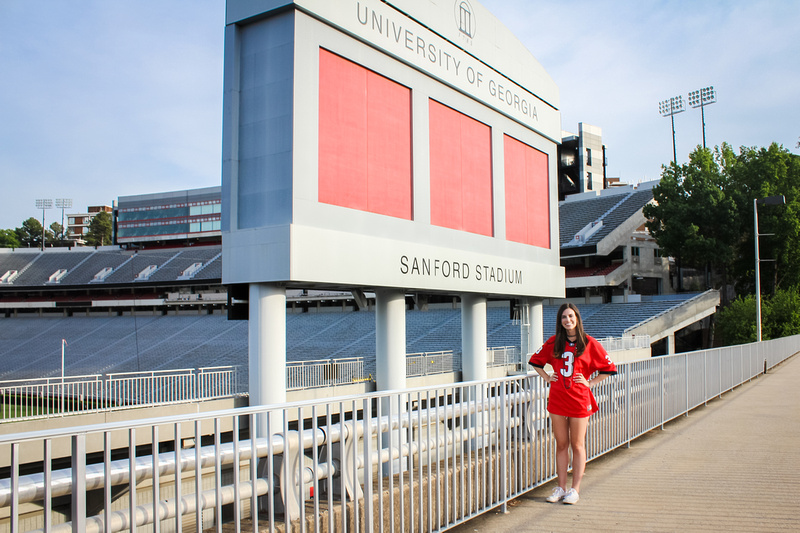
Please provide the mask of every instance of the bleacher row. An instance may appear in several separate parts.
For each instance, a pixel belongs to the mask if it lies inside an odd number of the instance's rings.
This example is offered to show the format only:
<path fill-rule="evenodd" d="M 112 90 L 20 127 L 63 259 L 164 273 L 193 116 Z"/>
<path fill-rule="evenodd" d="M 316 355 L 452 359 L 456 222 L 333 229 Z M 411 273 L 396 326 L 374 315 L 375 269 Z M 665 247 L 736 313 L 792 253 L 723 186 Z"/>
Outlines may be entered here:
<path fill-rule="evenodd" d="M 230 321 L 223 315 L 143 316 L 79 317 L 12 317 L 0 319 L 0 380 L 23 379 L 60 376 L 62 338 L 68 342 L 65 348 L 65 371 L 67 375 L 182 369 L 240 364 L 245 387 L 248 362 L 248 322 Z M 364 357 L 367 372 L 375 373 L 375 314 L 370 311 L 353 312 L 287 313 L 287 360 L 296 361 L 351 357 Z M 459 355 L 461 347 L 461 322 L 459 309 L 433 309 L 426 311 L 413 310 L 406 313 L 407 354 L 450 350 Z M 653 302 L 579 305 L 587 332 L 597 338 L 620 337 L 625 329 L 680 304 L 692 294 Z M 508 307 L 487 307 L 487 343 L 489 347 L 520 346 L 520 324 L 510 319 Z M 558 307 L 546 305 L 543 310 L 544 337 L 553 335 Z"/>
<path fill-rule="evenodd" d="M 572 241 L 575 235 L 589 223 L 599 220 L 603 220 L 603 227 L 591 236 L 585 244 L 596 244 L 645 205 L 653 198 L 652 189 L 615 194 L 603 195 L 589 199 L 568 201 L 562 202 L 559 206 L 560 243 L 562 246 Z"/>
<path fill-rule="evenodd" d="M 96 283 L 95 276 L 109 267 L 111 272 L 99 283 L 108 284 L 134 283 L 141 272 L 153 264 L 157 267 L 146 280 L 150 282 L 174 282 L 195 263 L 201 263 L 202 267 L 193 275 L 193 279 L 213 280 L 221 278 L 221 244 L 176 249 L 129 251 L 110 247 L 96 249 L 88 248 L 33 250 L 2 250 L 0 254 L 0 277 L 11 271 L 18 271 L 11 283 L 16 286 L 44 286 L 53 283 L 48 280 L 59 270 L 67 270 L 56 284 L 60 285 L 81 286 Z"/>

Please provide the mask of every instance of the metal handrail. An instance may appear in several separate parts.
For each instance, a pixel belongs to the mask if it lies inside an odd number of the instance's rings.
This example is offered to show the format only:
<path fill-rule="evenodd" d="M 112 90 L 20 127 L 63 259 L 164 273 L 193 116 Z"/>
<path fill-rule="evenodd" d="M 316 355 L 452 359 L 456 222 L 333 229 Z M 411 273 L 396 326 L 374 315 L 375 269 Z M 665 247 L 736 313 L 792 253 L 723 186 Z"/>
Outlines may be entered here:
<path fill-rule="evenodd" d="M 68 415 L 110 411 L 151 406 L 194 402 L 236 396 L 238 392 L 238 367 L 234 366 L 185 369 L 119 373 L 9 380 L 0 381 L 0 420 L 11 421 L 58 417 Z"/>
<path fill-rule="evenodd" d="M 607 352 L 614 351 L 635 349 L 650 348 L 650 335 L 626 335 L 621 337 L 607 337 L 603 339 L 598 339 L 599 342 Z"/>
<path fill-rule="evenodd" d="M 328 518 L 328 530 L 334 530 L 334 511 L 401 530 L 406 513 L 440 531 L 507 502 L 555 477 L 552 433 L 546 422 L 544 381 L 532 374 L 402 391 L 394 391 L 125 422 L 0 436 L 0 446 L 10 447 L 11 465 L 8 478 L 0 478 L 0 507 L 8 507 L 12 532 L 18 530 L 23 503 L 27 512 L 51 510 L 53 499 L 71 497 L 71 523 L 48 524 L 49 531 L 118 531 L 157 520 L 174 519 L 179 524 L 183 514 L 195 514 L 199 525 L 204 509 L 221 519 L 223 505 L 232 504 L 236 519 L 247 518 L 241 503 L 249 500 L 251 520 L 261 505 L 272 529 L 278 521 L 288 530 L 292 520 L 313 520 L 320 531 L 319 521 Z M 800 346 L 800 335 L 758 343 L 658 357 L 618 365 L 619 374 L 594 388 L 601 411 L 588 422 L 587 457 L 594 459 L 719 396 L 795 354 Z M 45 464 L 51 464 L 51 442 L 65 439 L 71 443 L 72 467 L 23 474 L 20 465 L 21 446 L 43 450 Z M 101 489 L 110 504 L 112 491 L 127 490 L 130 496 L 117 501 L 123 507 L 87 517 L 86 492 Z M 185 483 L 194 478 L 195 493 L 164 497 L 158 488 L 176 479 Z M 149 449 L 157 449 L 161 440 L 174 444 L 173 450 L 153 455 L 137 454 L 135 434 L 151 438 Z M 86 445 L 91 439 L 105 442 L 103 462 L 86 464 Z M 111 453 L 112 437 L 124 440 L 115 447 L 123 451 L 128 437 L 128 457 L 118 458 Z M 384 505 L 381 495 L 398 493 L 398 504 Z M 213 487 L 203 491 L 201 475 L 214 477 Z M 442 476 L 441 492 L 423 481 Z M 172 432 L 166 439 L 159 439 L 159 429 Z M 148 495 L 137 504 L 137 493 Z M 285 518 L 276 517 L 279 504 Z M 183 436 L 194 444 L 183 446 Z"/>
<path fill-rule="evenodd" d="M 71 523 L 47 524 L 48 531 L 119 531 L 157 519 L 181 520 L 182 515 L 195 514 L 199 524 L 204 509 L 222 518 L 222 505 L 234 505 L 233 517 L 246 518 L 241 502 L 250 501 L 251 519 L 261 503 L 272 530 L 278 521 L 288 530 L 292 520 L 315 520 L 315 530 L 320 530 L 319 520 L 329 519 L 329 530 L 334 530 L 334 510 L 401 530 L 406 512 L 442 530 L 501 505 L 555 477 L 552 434 L 545 422 L 543 381 L 533 374 L 498 379 L 285 404 L 46 431 L 0 437 L 0 446 L 11 447 L 10 477 L 0 479 L 0 507 L 10 508 L 10 528 L 17 531 L 23 504 L 36 503 L 24 509 L 52 509 L 52 499 L 72 496 Z M 617 365 L 620 374 L 594 388 L 601 412 L 590 419 L 587 440 L 587 458 L 594 459 L 707 402 L 783 361 L 798 351 L 800 336 L 758 343 L 666 356 Z M 20 473 L 20 446 L 44 441 L 45 463 L 50 464 L 50 442 L 67 438 L 72 447 L 72 467 L 24 475 Z M 174 431 L 174 450 L 152 455 L 136 455 L 136 446 L 128 444 L 129 457 L 111 460 L 111 436 L 151 435 L 153 448 L 159 443 L 159 427 Z M 119 500 L 124 507 L 87 517 L 86 491 L 101 490 L 110 503 L 112 490 L 127 490 L 130 496 Z M 185 482 L 195 479 L 195 492 L 165 499 L 158 490 L 175 477 Z M 86 464 L 86 442 L 98 438 L 106 443 L 103 463 Z M 427 476 L 444 476 L 441 493 L 422 481 Z M 397 507 L 382 504 L 379 495 L 399 491 Z M 205 469 L 215 479 L 214 488 L 206 489 L 198 474 Z M 301 417 L 304 424 L 289 426 L 291 416 Z M 196 447 L 181 446 L 182 437 L 189 437 Z M 223 426 L 232 428 L 224 439 L 220 433 Z M 277 518 L 276 505 L 280 505 L 285 518 Z M 136 493 L 154 496 L 151 504 Z M 247 432 L 241 431 L 240 421 L 246 421 Z M 195 429 L 182 435 L 183 426 Z M 323 504 L 332 512 L 320 513 Z"/>

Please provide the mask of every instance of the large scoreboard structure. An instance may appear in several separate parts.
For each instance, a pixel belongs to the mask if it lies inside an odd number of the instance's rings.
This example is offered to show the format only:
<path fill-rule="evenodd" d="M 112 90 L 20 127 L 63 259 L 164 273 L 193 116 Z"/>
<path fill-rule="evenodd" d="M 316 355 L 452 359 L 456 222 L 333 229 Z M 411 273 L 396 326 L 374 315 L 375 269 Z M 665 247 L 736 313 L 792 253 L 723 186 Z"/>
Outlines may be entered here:
<path fill-rule="evenodd" d="M 556 157 L 561 131 L 557 86 L 534 57 L 489 11 L 473 0 L 228 0 L 226 12 L 222 200 L 223 283 L 250 286 L 250 320 L 265 294 L 252 288 L 259 285 L 273 296 L 288 287 L 354 289 L 397 295 L 406 292 L 452 293 L 467 298 L 538 299 L 564 296 L 565 280 L 559 261 Z"/>

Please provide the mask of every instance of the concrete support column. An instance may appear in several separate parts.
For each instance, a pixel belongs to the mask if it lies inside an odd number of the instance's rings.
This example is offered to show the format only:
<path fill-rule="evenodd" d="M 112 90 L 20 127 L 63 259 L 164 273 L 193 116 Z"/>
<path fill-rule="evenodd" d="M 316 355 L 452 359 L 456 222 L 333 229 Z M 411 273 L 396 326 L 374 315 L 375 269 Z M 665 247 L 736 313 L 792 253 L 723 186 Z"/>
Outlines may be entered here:
<path fill-rule="evenodd" d="M 249 314 L 248 337 L 249 381 L 249 406 L 277 404 L 286 402 L 286 293 L 283 287 L 267 283 L 254 283 L 249 285 Z M 256 414 L 256 437 L 263 437 L 283 433 L 284 428 L 284 418 L 281 412 Z M 266 459 L 260 459 L 258 466 L 259 476 L 266 477 L 269 470 Z M 259 509 L 266 510 L 268 505 L 264 498 L 276 497 L 271 495 L 259 499 Z M 276 458 L 273 464 L 273 471 L 282 472 L 281 461 Z M 287 506 L 293 508 L 290 502 Z"/>
<path fill-rule="evenodd" d="M 469 381 L 486 379 L 487 375 L 486 359 L 487 339 L 487 301 L 485 297 L 468 293 L 461 295 L 462 356 L 462 381 Z"/>
<path fill-rule="evenodd" d="M 249 285 L 249 309 L 248 342 L 249 366 L 249 402 L 250 406 L 284 403 L 286 399 L 286 297 L 285 289 L 273 284 L 255 283 Z M 265 417 L 259 417 L 259 435 L 266 435 Z M 270 431 L 274 433 L 282 430 L 282 423 L 272 420 Z"/>
<path fill-rule="evenodd" d="M 406 320 L 405 295 L 402 290 L 376 290 L 376 387 L 377 391 L 392 390 L 402 390 L 406 388 Z M 382 416 L 403 417 L 408 408 L 407 399 L 403 395 L 383 398 L 381 402 Z M 401 447 L 410 441 L 410 429 L 404 429 L 399 428 L 381 434 L 381 448 Z M 382 476 L 389 476 L 408 470 L 408 462 L 406 458 L 400 458 L 388 463 L 383 463 Z"/>
<path fill-rule="evenodd" d="M 386 390 L 400 390 L 406 388 L 406 334 L 405 295 L 403 291 L 395 290 L 377 290 L 376 295 L 376 385 L 377 391 Z"/>
<path fill-rule="evenodd" d="M 675 354 L 675 338 L 674 333 L 672 333 L 667 336 L 667 355 L 671 355 Z"/>
<path fill-rule="evenodd" d="M 523 298 L 521 302 L 522 308 L 521 335 L 521 361 L 523 364 L 523 371 L 531 354 L 537 350 L 544 344 L 543 331 L 543 300 L 534 298 Z"/>

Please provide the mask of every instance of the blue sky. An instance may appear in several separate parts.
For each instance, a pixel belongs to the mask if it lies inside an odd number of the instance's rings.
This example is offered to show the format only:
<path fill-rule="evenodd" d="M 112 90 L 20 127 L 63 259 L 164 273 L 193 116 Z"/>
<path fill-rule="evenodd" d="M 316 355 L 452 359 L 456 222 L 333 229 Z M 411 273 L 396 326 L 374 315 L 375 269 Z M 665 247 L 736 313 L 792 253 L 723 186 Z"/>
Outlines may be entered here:
<path fill-rule="evenodd" d="M 4 191 L 0 205 L 0 228 L 16 228 L 28 217 L 42 218 L 34 203 L 37 198 L 73 198 L 73 213 L 92 205 L 108 204 L 120 196 L 211 186 L 220 184 L 224 0 L 1 0 L 0 11 L 0 179 Z M 562 129 L 576 133 L 579 121 L 602 128 L 610 175 L 632 184 L 659 178 L 662 165 L 673 159 L 670 120 L 659 115 L 657 102 L 713 84 L 719 101 L 705 108 L 707 145 L 765 146 L 774 141 L 796 153 L 800 129 L 800 9 L 794 0 L 740 1 L 484 0 L 482 4 L 511 29 L 545 68 L 561 90 Z M 678 159 L 680 163 L 702 139 L 701 111 L 690 108 L 675 117 Z M 60 210 L 52 209 L 46 213 L 46 224 L 61 220 Z"/>

